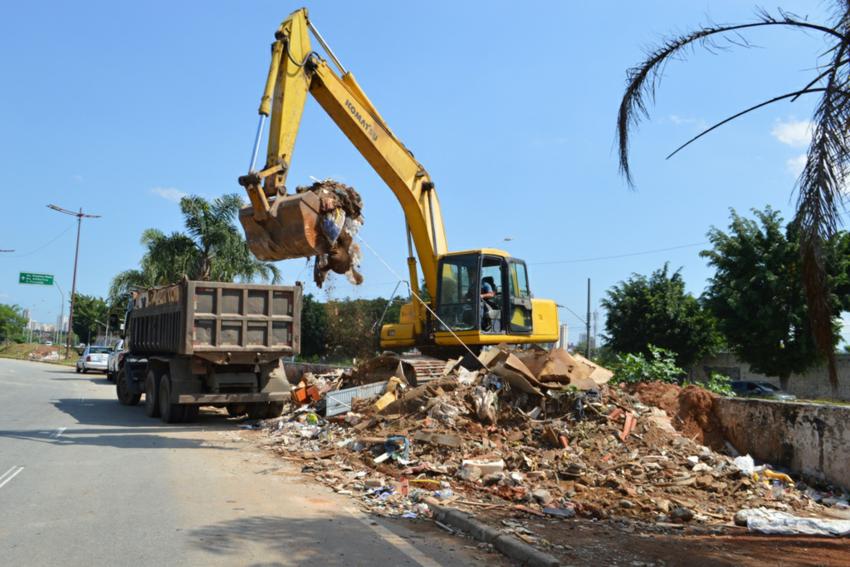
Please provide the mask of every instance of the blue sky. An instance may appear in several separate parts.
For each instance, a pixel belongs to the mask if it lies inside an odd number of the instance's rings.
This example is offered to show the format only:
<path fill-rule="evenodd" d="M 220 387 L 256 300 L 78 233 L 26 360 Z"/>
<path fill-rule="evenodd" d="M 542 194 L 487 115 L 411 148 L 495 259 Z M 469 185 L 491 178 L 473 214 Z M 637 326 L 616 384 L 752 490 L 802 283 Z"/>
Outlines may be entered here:
<path fill-rule="evenodd" d="M 606 289 L 635 272 L 648 273 L 666 262 L 682 270 L 691 292 L 700 293 L 710 272 L 697 254 L 711 225 L 726 226 L 730 206 L 740 211 L 769 204 L 790 216 L 794 202 L 793 188 L 813 100 L 776 105 L 719 130 L 669 161 L 663 156 L 704 126 L 751 104 L 804 86 L 825 43 L 821 37 L 794 31 L 764 30 L 748 35 L 757 48 L 710 54 L 698 50 L 686 63 L 671 62 L 651 117 L 634 137 L 632 154 L 637 190 L 630 191 L 616 172 L 615 119 L 627 68 L 640 61 L 645 49 L 667 35 L 708 21 L 729 22 L 752 18 L 755 6 L 739 0 L 710 1 L 578 2 L 375 2 L 352 4 L 319 1 L 308 6 L 313 21 L 398 135 L 428 169 L 440 195 L 451 250 L 498 246 L 529 262 L 532 292 L 584 313 L 586 278 L 592 278 L 594 307 Z M 143 228 L 181 229 L 177 200 L 182 193 L 211 197 L 241 190 L 235 180 L 247 169 L 260 95 L 268 63 L 268 47 L 278 23 L 301 4 L 284 2 L 151 2 L 19 2 L 8 5 L 0 22 L 0 59 L 4 77 L 0 98 L 0 184 L 3 196 L 0 248 L 17 250 L 0 256 L 0 301 L 32 308 L 36 320 L 55 322 L 60 295 L 52 289 L 18 285 L 18 271 L 53 273 L 67 293 L 71 283 L 75 221 L 46 209 L 48 203 L 103 215 L 83 224 L 78 290 L 103 296 L 114 273 L 136 266 L 142 252 L 138 240 Z M 404 219 L 395 198 L 312 99 L 305 112 L 289 178 L 290 187 L 330 176 L 356 187 L 364 197 L 366 223 L 361 235 L 399 273 L 405 273 Z M 319 297 L 368 297 L 391 294 L 397 280 L 371 252 L 364 251 L 365 284 L 353 288 L 340 277 Z M 823 3 L 783 1 L 784 9 L 822 20 Z M 281 262 L 286 282 L 311 280 L 304 261 Z M 577 337 L 580 321 L 565 309 L 560 315 Z M 665 248 L 675 250 L 588 261 Z"/>

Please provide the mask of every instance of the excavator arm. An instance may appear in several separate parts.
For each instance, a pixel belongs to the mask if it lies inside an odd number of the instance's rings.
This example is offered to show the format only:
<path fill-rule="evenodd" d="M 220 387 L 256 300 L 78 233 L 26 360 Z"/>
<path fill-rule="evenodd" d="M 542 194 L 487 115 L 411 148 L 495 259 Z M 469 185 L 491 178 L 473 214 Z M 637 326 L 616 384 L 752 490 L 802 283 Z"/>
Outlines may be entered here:
<path fill-rule="evenodd" d="M 393 192 L 402 208 L 407 222 L 408 240 L 415 247 L 427 288 L 432 298 L 437 294 L 437 259 L 447 252 L 446 236 L 436 190 L 426 170 L 394 135 L 350 72 L 345 70 L 308 19 L 307 9 L 303 8 L 291 14 L 281 25 L 275 34 L 268 76 L 259 109 L 260 121 L 249 174 L 240 178 L 240 182 L 246 189 L 252 205 L 240 215 L 252 251 L 261 259 L 278 260 L 304 256 L 304 250 L 290 243 L 299 236 L 290 228 L 295 224 L 281 208 L 288 198 L 285 185 L 303 109 L 309 92 Z M 260 171 L 253 171 L 264 122 L 270 114 L 271 118 L 266 163 Z M 342 73 L 338 74 L 310 46 L 310 30 Z M 410 285 L 418 292 L 415 259 L 409 249 Z"/>
<path fill-rule="evenodd" d="M 259 258 L 272 261 L 333 254 L 328 239 L 322 236 L 322 200 L 312 191 L 289 194 L 285 185 L 306 99 L 311 94 L 392 191 L 403 209 L 407 225 L 409 282 L 413 293 L 420 299 L 416 255 L 431 299 L 431 316 L 426 316 L 424 304 L 416 299 L 402 306 L 399 323 L 385 324 L 381 330 L 381 346 L 399 349 L 411 347 L 448 349 L 456 354 L 464 348 L 503 343 L 546 343 L 558 339 L 557 307 L 554 301 L 534 298 L 529 289 L 525 263 L 500 250 L 486 248 L 449 253 L 436 187 L 425 169 L 395 136 L 350 72 L 346 70 L 310 21 L 305 8 L 293 12 L 278 28 L 271 49 L 271 62 L 259 109 L 259 123 L 248 174 L 239 178 L 252 203 L 239 213 L 251 251 Z M 266 118 L 271 117 L 265 165 L 255 169 Z M 321 45 L 334 67 L 311 48 L 311 34 Z M 491 291 L 486 297 L 480 294 L 485 287 Z"/>

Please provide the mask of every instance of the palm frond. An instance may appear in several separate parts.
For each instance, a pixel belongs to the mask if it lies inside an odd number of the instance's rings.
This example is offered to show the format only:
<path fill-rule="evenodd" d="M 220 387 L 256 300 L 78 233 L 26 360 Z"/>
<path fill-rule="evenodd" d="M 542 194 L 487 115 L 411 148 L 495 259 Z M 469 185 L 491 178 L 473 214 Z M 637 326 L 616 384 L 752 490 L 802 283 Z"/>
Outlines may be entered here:
<path fill-rule="evenodd" d="M 761 27 L 780 26 L 814 30 L 836 37 L 843 42 L 847 41 L 846 35 L 832 28 L 808 22 L 781 11 L 778 17 L 761 11 L 757 21 L 739 24 L 706 26 L 693 32 L 669 39 L 660 47 L 651 52 L 643 62 L 627 71 L 627 86 L 618 111 L 617 126 L 620 171 L 630 186 L 634 186 L 629 160 L 629 141 L 631 130 L 637 127 L 641 120 L 649 116 L 648 105 L 654 101 L 657 88 L 660 84 L 665 64 L 673 58 L 682 56 L 685 51 L 695 45 L 700 45 L 710 51 L 722 47 L 717 41 L 718 36 Z M 742 45 L 741 40 L 731 45 Z"/>
<path fill-rule="evenodd" d="M 722 120 L 703 130 L 695 136 L 691 138 L 667 155 L 665 159 L 670 159 L 687 146 L 723 125 L 748 113 L 785 99 L 792 98 L 796 98 L 804 94 L 820 92 L 825 92 L 825 88 L 809 88 L 778 96 L 749 107 Z"/>

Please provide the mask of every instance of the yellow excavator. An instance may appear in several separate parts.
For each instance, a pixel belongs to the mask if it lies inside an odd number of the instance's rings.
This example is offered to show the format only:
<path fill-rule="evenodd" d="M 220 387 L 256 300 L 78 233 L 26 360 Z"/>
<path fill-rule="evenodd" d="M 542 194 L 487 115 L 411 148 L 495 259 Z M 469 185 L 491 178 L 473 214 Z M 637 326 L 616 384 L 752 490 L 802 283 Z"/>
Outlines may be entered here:
<path fill-rule="evenodd" d="M 477 351 L 484 345 L 556 342 L 559 328 L 556 302 L 532 297 L 525 262 L 493 247 L 449 253 L 438 196 L 429 174 L 390 129 L 350 72 L 341 64 L 302 8 L 292 13 L 277 29 L 271 48 L 271 62 L 259 109 L 260 118 L 248 174 L 239 178 L 251 202 L 239 214 L 251 251 L 260 259 L 274 261 L 327 254 L 329 246 L 321 231 L 321 209 L 313 192 L 287 193 L 285 183 L 307 95 L 311 94 L 393 192 L 405 214 L 411 301 L 402 306 L 399 323 L 383 324 L 379 340 L 383 349 L 402 351 L 415 346 L 425 354 L 447 354 L 467 349 Z M 271 116 L 264 168 L 255 170 L 266 118 Z M 311 48 L 311 31 L 339 73 Z M 429 300 L 422 300 L 414 248 L 418 257 Z"/>

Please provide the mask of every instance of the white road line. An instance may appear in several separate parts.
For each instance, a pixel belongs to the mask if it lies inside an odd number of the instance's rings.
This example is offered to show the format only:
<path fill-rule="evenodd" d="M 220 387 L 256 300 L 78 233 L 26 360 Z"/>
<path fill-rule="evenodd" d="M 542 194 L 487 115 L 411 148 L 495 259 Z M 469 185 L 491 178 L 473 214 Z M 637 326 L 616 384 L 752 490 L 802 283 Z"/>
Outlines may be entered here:
<path fill-rule="evenodd" d="M 381 525 L 373 522 L 373 520 L 354 509 L 348 508 L 347 510 L 349 514 L 374 531 L 385 541 L 393 546 L 412 560 L 423 567 L 441 567 L 441 564 L 437 562 L 423 553 L 399 536 Z"/>
<path fill-rule="evenodd" d="M 21 466 L 14 466 L 5 473 L 0 477 L 0 489 L 4 486 L 9 482 L 25 468 Z"/>
<path fill-rule="evenodd" d="M 17 467 L 18 466 L 14 466 L 1 475 L 0 476 L 0 481 L 2 481 L 8 475 L 14 471 Z"/>
<path fill-rule="evenodd" d="M 51 434 L 50 437 L 57 439 L 64 433 L 67 428 L 65 427 L 61 427 Z"/>

